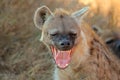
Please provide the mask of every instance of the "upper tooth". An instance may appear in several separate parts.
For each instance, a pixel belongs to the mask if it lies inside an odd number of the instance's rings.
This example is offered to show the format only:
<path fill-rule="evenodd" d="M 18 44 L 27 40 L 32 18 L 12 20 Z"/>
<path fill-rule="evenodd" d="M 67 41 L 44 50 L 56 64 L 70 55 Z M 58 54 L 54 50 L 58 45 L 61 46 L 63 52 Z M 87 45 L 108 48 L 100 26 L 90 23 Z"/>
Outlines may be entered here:
<path fill-rule="evenodd" d="M 58 50 L 58 53 L 60 53 L 62 52 Z"/>

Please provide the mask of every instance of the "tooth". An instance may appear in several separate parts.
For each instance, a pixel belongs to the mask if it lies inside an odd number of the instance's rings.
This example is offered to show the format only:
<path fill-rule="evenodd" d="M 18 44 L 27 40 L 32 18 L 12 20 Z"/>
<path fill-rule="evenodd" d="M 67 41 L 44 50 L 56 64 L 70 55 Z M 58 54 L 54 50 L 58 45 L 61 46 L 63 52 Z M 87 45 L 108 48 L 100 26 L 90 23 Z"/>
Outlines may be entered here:
<path fill-rule="evenodd" d="M 60 64 L 57 65 L 60 66 Z"/>
<path fill-rule="evenodd" d="M 64 65 L 67 66 L 69 64 Z"/>

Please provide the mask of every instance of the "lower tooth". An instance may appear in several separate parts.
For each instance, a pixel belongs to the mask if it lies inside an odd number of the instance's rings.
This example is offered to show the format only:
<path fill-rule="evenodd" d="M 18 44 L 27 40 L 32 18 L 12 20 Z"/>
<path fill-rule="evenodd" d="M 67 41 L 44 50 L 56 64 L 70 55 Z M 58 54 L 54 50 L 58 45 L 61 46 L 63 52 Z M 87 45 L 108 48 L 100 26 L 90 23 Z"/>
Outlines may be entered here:
<path fill-rule="evenodd" d="M 67 66 L 69 64 L 64 65 Z"/>

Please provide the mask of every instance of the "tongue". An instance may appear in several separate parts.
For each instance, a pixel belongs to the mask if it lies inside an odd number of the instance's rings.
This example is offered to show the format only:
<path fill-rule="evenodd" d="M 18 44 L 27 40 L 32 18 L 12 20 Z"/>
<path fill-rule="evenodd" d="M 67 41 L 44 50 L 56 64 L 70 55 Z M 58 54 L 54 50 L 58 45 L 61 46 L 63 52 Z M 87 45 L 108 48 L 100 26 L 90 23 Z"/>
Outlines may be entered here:
<path fill-rule="evenodd" d="M 70 56 L 71 50 L 67 51 L 61 51 L 55 49 L 55 48 L 51 50 L 53 51 L 52 52 L 56 63 L 59 68 L 66 68 L 68 65 L 70 61 Z"/>
<path fill-rule="evenodd" d="M 68 65 L 70 61 L 70 51 L 58 51 L 57 56 L 56 54 L 56 58 L 55 61 L 56 59 L 56 64 L 61 68 L 66 68 Z"/>

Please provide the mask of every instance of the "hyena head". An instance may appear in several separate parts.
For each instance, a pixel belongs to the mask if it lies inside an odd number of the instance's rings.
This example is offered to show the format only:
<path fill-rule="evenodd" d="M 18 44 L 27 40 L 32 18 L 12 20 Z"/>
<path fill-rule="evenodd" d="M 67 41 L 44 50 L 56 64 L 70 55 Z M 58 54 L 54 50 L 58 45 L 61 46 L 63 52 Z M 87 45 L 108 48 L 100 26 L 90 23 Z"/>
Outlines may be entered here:
<path fill-rule="evenodd" d="M 75 45 L 77 45 L 77 44 L 80 39 L 79 40 L 80 36 L 80 26 L 79 24 L 86 12 L 87 12 L 88 8 L 89 7 L 85 7 L 79 11 L 72 13 L 71 14 L 66 11 L 62 9 L 58 9 L 54 12 L 56 13 L 52 13 L 48 7 L 44 6 L 43 6 L 39 8 L 38 8 L 35 13 L 34 18 L 34 22 L 36 27 L 40 29 L 42 32 L 41 38 L 40 40 L 44 42 L 49 48 L 51 50 L 54 57 L 56 63 L 59 68 L 66 68 L 68 65 L 70 61 L 71 57 L 72 50 Z"/>
<path fill-rule="evenodd" d="M 113 52 L 116 56 L 120 58 L 120 32 L 119 28 L 117 29 L 111 28 L 113 29 L 106 27 L 108 28 L 105 28 L 103 29 L 97 26 L 92 26 L 92 28 L 104 41 L 107 45 Z"/>
<path fill-rule="evenodd" d="M 120 34 L 116 32 L 114 34 L 114 31 L 112 35 L 108 34 L 105 36 L 104 37 L 105 41 L 108 46 L 109 48 L 110 46 L 110 48 L 113 52 L 116 56 L 117 55 L 118 58 L 120 58 Z M 107 36 L 107 37 L 106 38 L 106 36 Z"/>

